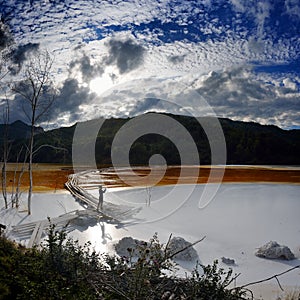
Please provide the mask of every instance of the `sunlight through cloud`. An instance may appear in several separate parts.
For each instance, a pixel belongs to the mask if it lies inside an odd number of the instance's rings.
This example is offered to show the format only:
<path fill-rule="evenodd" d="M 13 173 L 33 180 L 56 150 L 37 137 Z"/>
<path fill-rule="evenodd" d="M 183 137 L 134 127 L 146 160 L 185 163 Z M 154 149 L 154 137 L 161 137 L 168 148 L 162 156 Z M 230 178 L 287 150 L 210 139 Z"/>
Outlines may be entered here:
<path fill-rule="evenodd" d="M 116 71 L 114 67 L 109 66 L 109 67 L 106 68 L 104 73 L 99 77 L 97 77 L 91 80 L 89 86 L 90 90 L 98 95 L 100 95 L 102 94 L 109 89 L 114 86 L 115 83 Z"/>

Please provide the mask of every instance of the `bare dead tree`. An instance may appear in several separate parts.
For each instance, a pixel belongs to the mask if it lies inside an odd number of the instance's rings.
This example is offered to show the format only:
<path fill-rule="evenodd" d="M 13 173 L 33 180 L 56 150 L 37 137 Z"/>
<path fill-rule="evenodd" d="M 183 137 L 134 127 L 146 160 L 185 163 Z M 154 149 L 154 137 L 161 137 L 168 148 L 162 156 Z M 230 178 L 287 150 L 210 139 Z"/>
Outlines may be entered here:
<path fill-rule="evenodd" d="M 5 207 L 6 208 L 8 207 L 7 190 L 7 164 L 9 153 L 9 148 L 10 148 L 8 139 L 9 119 L 9 103 L 7 97 L 6 97 L 4 105 L 3 114 L 3 123 L 4 127 L 3 136 L 3 156 L 2 158 L 3 162 L 1 170 L 1 174 L 2 194 L 4 199 Z M 12 43 L 12 38 L 10 34 L 8 26 L 4 24 L 2 18 L 0 21 L 0 33 L 1 37 L 0 46 L 0 89 L 3 93 L 7 87 L 5 83 L 3 85 L 4 78 L 8 75 L 9 71 L 6 65 L 7 61 L 5 58 L 6 53 Z"/>
<path fill-rule="evenodd" d="M 3 114 L 3 124 L 4 128 L 3 135 L 3 152 L 1 173 L 2 193 L 6 209 L 8 208 L 7 185 L 7 164 L 9 156 L 10 149 L 9 138 L 9 103 L 7 99 L 6 100 L 6 101 Z"/>
<path fill-rule="evenodd" d="M 56 92 L 53 87 L 51 75 L 51 71 L 53 63 L 53 60 L 48 52 L 39 52 L 35 57 L 31 57 L 28 62 L 24 67 L 23 80 L 15 84 L 12 89 L 15 93 L 21 96 L 23 100 L 23 110 L 25 115 L 30 123 L 31 128 L 28 145 L 28 165 L 29 179 L 28 202 L 28 214 L 31 215 L 31 203 L 33 184 L 33 174 L 32 170 L 34 150 L 34 145 L 35 127 L 41 120 L 49 110 L 54 101 Z"/>
<path fill-rule="evenodd" d="M 18 208 L 19 206 L 19 202 L 21 194 L 21 182 L 23 175 L 25 171 L 26 163 L 28 156 L 28 151 L 25 151 L 24 158 L 22 164 L 20 165 L 20 160 L 24 147 L 22 146 L 17 154 L 16 161 L 16 165 L 14 170 L 14 174 L 13 181 L 11 189 L 11 200 L 12 208 L 14 207 Z M 20 169 L 19 168 L 21 165 Z"/>

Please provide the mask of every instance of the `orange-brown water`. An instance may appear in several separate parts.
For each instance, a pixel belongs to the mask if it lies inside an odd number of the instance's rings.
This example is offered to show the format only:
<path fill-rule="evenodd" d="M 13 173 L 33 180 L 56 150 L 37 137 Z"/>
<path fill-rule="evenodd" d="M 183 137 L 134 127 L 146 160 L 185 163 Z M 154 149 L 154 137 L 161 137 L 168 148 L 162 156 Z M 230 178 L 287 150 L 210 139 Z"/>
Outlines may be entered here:
<path fill-rule="evenodd" d="M 257 166 L 226 166 L 222 182 L 226 183 L 233 182 L 264 182 L 293 183 L 300 184 L 300 168 L 271 167 Z M 33 170 L 34 192 L 63 189 L 66 181 L 69 174 L 73 173 L 72 165 L 40 164 L 35 164 Z M 190 166 L 185 168 L 186 174 L 181 182 L 186 183 L 196 182 L 201 183 L 206 183 L 212 168 L 217 169 L 220 167 L 200 166 L 202 167 Z M 127 185 L 137 186 L 140 184 L 137 180 L 132 178 L 128 175 L 126 178 L 126 184 L 113 172 L 104 173 L 105 184 L 109 187 L 122 186 L 129 186 Z M 158 185 L 176 184 L 182 167 L 168 167 L 163 178 L 159 181 Z M 11 188 L 13 184 L 14 176 L 16 165 L 9 163 L 7 175 L 7 179 L 8 187 Z M 25 189 L 29 184 L 28 172 L 25 170 L 21 183 L 21 187 Z M 134 169 L 137 174 L 141 176 L 146 176 L 149 172 L 149 168 L 140 168 Z M 219 177 L 209 182 L 219 182 Z M 196 173 L 198 174 L 197 178 L 191 175 Z"/>
<path fill-rule="evenodd" d="M 73 173 L 72 167 L 67 165 L 43 164 L 34 164 L 33 169 L 33 182 L 34 186 L 33 190 L 36 192 L 43 191 L 51 191 L 60 189 L 64 189 L 64 184 L 67 180 L 69 174 Z M 21 166 L 17 166 L 16 164 L 8 164 L 7 179 L 7 183 L 8 189 L 11 189 L 16 181 L 21 171 Z M 26 167 L 21 179 L 21 188 L 23 189 L 28 188 L 29 184 L 29 175 Z"/>
<path fill-rule="evenodd" d="M 257 166 L 226 166 L 223 177 L 216 176 L 215 178 L 210 178 L 210 182 L 220 182 L 220 180 L 225 183 L 234 182 L 263 182 L 276 183 L 274 182 L 283 183 L 300 183 L 300 168 L 281 168 Z M 157 185 L 176 184 L 180 174 L 181 168 L 185 168 L 185 177 L 181 179 L 181 183 L 207 183 L 211 170 L 218 171 L 221 167 L 214 167 L 206 166 L 198 167 L 194 166 L 178 167 L 174 166 L 168 168 L 163 178 L 159 181 Z M 125 176 L 127 185 L 121 180 L 120 180 L 115 173 L 109 172 L 106 176 L 104 172 L 104 177 L 106 180 L 107 185 L 121 186 L 125 186 L 129 185 L 138 187 L 139 183 L 134 176 Z M 149 168 L 138 168 L 134 169 L 136 174 L 142 176 L 149 174 Z M 196 172 L 197 177 L 193 176 Z"/>

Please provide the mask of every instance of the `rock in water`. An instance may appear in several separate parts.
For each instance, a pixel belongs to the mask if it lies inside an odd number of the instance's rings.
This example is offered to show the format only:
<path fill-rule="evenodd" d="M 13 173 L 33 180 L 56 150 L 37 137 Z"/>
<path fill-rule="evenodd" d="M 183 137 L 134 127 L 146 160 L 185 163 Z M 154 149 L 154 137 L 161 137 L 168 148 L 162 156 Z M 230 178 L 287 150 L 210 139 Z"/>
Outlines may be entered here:
<path fill-rule="evenodd" d="M 180 260 L 189 261 L 193 261 L 198 259 L 198 255 L 196 251 L 191 245 L 193 245 L 192 244 L 181 237 L 173 237 L 170 241 L 168 247 L 168 249 L 171 255 L 176 252 L 189 246 L 190 246 L 190 247 L 183 251 L 175 255 L 174 258 Z"/>
<path fill-rule="evenodd" d="M 224 264 L 231 265 L 235 265 L 235 260 L 233 259 L 228 258 L 224 257 L 221 258 L 221 259 Z"/>
<path fill-rule="evenodd" d="M 294 254 L 291 251 L 287 246 L 280 245 L 276 242 L 275 241 L 271 241 L 259 248 L 258 249 L 255 253 L 256 256 L 271 259 L 278 259 L 291 260 L 295 258 Z"/>
<path fill-rule="evenodd" d="M 134 239 L 131 237 L 125 237 L 120 240 L 119 241 L 115 246 L 116 253 L 120 256 L 124 256 L 126 257 L 133 256 L 131 257 L 139 256 L 137 249 L 141 244 L 147 245 L 147 243 L 143 241 L 135 239 Z"/>

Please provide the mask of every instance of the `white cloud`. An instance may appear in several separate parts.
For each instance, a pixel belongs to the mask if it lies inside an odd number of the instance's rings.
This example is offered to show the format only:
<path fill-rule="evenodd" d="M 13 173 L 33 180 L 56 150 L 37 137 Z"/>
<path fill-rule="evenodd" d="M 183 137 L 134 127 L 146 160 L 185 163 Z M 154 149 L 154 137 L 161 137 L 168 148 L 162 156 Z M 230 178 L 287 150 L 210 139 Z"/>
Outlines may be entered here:
<path fill-rule="evenodd" d="M 297 89 L 292 90 L 290 80 L 284 80 L 288 86 L 277 86 L 259 80 L 250 70 L 246 73 L 244 69 L 236 69 L 234 70 L 228 70 L 218 73 L 214 72 L 199 83 L 198 91 L 213 107 L 217 115 L 224 116 L 235 119 L 249 120 L 266 124 L 274 124 L 284 128 L 288 128 L 295 124 L 300 126 L 300 114 L 299 110 L 300 94 Z M 293 89 L 296 86 L 292 85 Z"/>
<path fill-rule="evenodd" d="M 151 108 L 151 101 L 144 102 L 145 95 L 149 98 L 161 97 L 167 99 L 172 93 L 180 107 L 172 106 L 173 111 L 180 111 L 185 107 L 192 107 L 199 112 L 196 100 L 187 96 L 188 102 L 175 98 L 180 94 L 176 88 L 176 82 L 181 81 L 186 83 L 191 90 L 198 88 L 206 98 L 219 115 L 256 121 L 273 122 L 281 126 L 288 126 L 294 122 L 299 124 L 299 83 L 293 74 L 268 74 L 255 74 L 247 68 L 254 61 L 261 65 L 285 63 L 299 56 L 300 37 L 287 38 L 282 36 L 276 40 L 265 34 L 266 24 L 270 17 L 273 8 L 269 1 L 252 1 L 230 0 L 237 13 L 232 20 L 236 27 L 232 28 L 218 16 L 210 17 L 211 1 L 185 0 L 174 6 L 172 1 L 159 1 L 137 0 L 119 1 L 117 6 L 114 1 L 86 1 L 71 0 L 67 1 L 44 1 L 42 6 L 40 1 L 11 1 L 6 3 L 14 5 L 14 17 L 11 21 L 17 43 L 35 42 L 55 54 L 56 81 L 65 85 L 71 61 L 82 59 L 83 54 L 89 57 L 92 76 L 87 79 L 100 78 L 102 73 L 96 74 L 93 66 L 100 66 L 111 54 L 108 45 L 112 39 L 135 39 L 134 43 L 140 45 L 144 50 L 140 63 L 128 72 L 115 72 L 118 76 L 117 84 L 137 79 L 141 86 L 132 86 L 128 83 L 131 88 L 111 93 L 108 97 L 96 98 L 90 94 L 85 86 L 74 84 L 74 114 L 68 116 L 58 115 L 63 122 L 79 119 L 83 113 L 87 116 L 129 114 Z M 158 20 L 163 24 L 170 22 L 177 23 L 188 36 L 189 26 L 198 27 L 199 32 L 194 33 L 198 40 L 188 39 L 166 43 L 160 38 L 166 34 L 159 26 L 155 31 L 145 25 Z M 285 0 L 285 13 L 294 18 L 300 9 L 296 0 Z M 240 17 L 241 13 L 255 23 L 255 29 L 246 28 Z M 156 90 L 146 83 L 155 78 L 162 82 Z M 195 24 L 189 17 L 199 13 L 199 20 L 203 23 Z M 144 24 L 146 28 L 135 32 L 130 26 Z M 113 33 L 108 31 L 111 25 L 121 32 Z M 113 62 L 122 68 L 122 61 L 116 58 Z M 66 107 L 71 107 L 71 99 L 66 99 Z M 159 103 L 157 109 L 162 110 L 167 108 Z"/>
<path fill-rule="evenodd" d="M 86 106 L 86 113 L 91 117 L 99 117 L 99 113 L 105 116 L 132 116 L 150 111 L 164 111 L 181 114 L 192 114 L 198 116 L 215 114 L 220 117 L 225 117 L 239 120 L 260 122 L 264 124 L 274 124 L 284 128 L 290 128 L 291 126 L 300 125 L 299 103 L 300 99 L 299 93 L 284 86 L 277 86 L 259 81 L 251 71 L 252 70 L 237 69 L 225 70 L 222 72 L 211 72 L 210 74 L 201 76 L 196 80 L 190 76 L 166 79 L 140 79 L 117 86 L 106 92 L 103 96 L 93 98 L 92 104 L 93 112 Z"/>
<path fill-rule="evenodd" d="M 265 37 L 264 29 L 265 27 L 265 21 L 270 15 L 270 11 L 272 8 L 271 2 L 267 1 L 257 1 L 253 0 L 249 1 L 235 0 L 231 0 L 231 4 L 232 3 L 234 8 L 239 12 L 245 13 L 251 16 L 256 24 L 257 28 L 256 27 L 258 37 L 261 38 Z"/>
<path fill-rule="evenodd" d="M 285 7 L 287 15 L 291 17 L 295 18 L 299 20 L 300 18 L 300 4 L 298 0 L 285 0 Z"/>
<path fill-rule="evenodd" d="M 43 6 L 34 1 L 34 6 L 30 7 L 29 1 L 18 1 L 15 10 L 14 28 L 17 41 L 24 43 L 35 41 L 56 54 L 57 63 L 60 69 L 64 69 L 65 63 L 70 60 L 73 55 L 71 51 L 78 45 L 90 43 L 101 35 L 103 39 L 109 35 L 105 28 L 112 25 L 123 26 L 121 25 L 148 23 L 154 20 L 160 20 L 164 23 L 174 21 L 174 17 L 181 16 L 176 22 L 181 23 L 194 13 L 196 2 L 199 6 L 199 1 L 182 1 L 181 5 L 175 6 L 168 1 L 121 1 L 116 6 L 113 2 L 105 1 L 98 2 L 90 1 L 78 1 L 72 0 L 67 3 L 59 2 L 52 6 L 49 1 Z M 263 61 L 268 60 L 286 60 L 297 55 L 299 50 L 291 45 L 300 44 L 300 39 L 292 42 L 288 39 L 281 39 L 275 44 L 267 37 L 262 38 L 261 34 L 247 38 L 245 32 L 233 32 L 231 28 L 226 28 L 215 18 L 216 23 L 208 19 L 204 27 L 202 23 L 200 30 L 207 33 L 213 33 L 217 35 L 226 34 L 221 40 L 211 40 L 195 43 L 185 41 L 165 44 L 159 40 L 159 35 L 164 33 L 159 27 L 156 32 L 147 30 L 135 32 L 140 42 L 148 44 L 158 42 L 158 51 L 168 51 L 168 47 L 172 48 L 172 55 L 182 55 L 182 47 L 185 47 L 185 51 L 190 53 L 185 61 L 187 65 L 176 66 L 187 70 L 192 66 L 200 66 L 206 71 L 218 64 L 221 68 L 244 61 L 257 60 Z M 268 2 L 247 2 L 236 0 L 231 1 L 237 11 L 247 12 L 256 20 L 258 32 L 263 30 L 265 20 L 269 15 L 271 7 Z M 286 1 L 286 7 L 292 7 L 292 0 Z M 211 3 L 202 1 L 208 11 Z M 170 63 L 164 58 L 166 64 Z"/>
<path fill-rule="evenodd" d="M 294 91 L 298 92 L 298 88 L 296 82 L 292 81 L 290 78 L 286 78 L 283 80 L 283 84 L 286 88 L 291 89 L 289 90 L 296 92 Z"/>

